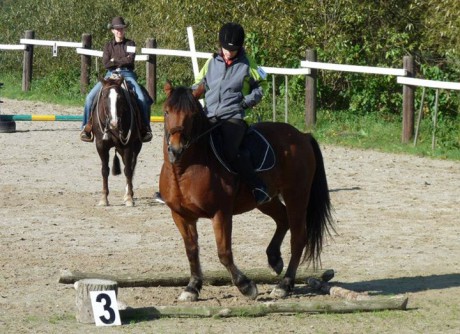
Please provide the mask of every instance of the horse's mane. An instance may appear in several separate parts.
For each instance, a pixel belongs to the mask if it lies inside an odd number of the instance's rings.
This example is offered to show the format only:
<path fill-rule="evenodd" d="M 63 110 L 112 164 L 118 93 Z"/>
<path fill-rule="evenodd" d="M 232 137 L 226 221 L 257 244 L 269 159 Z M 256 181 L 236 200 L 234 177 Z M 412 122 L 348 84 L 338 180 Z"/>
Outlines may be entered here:
<path fill-rule="evenodd" d="M 165 91 L 167 95 L 167 98 L 164 104 L 165 110 L 175 113 L 182 114 L 185 118 L 181 126 L 186 128 L 184 132 L 193 142 L 202 141 L 208 142 L 211 128 L 211 123 L 204 111 L 203 107 L 198 99 L 204 89 L 194 90 L 187 86 L 179 86 L 175 87 L 171 86 L 169 82 L 165 86 Z"/>
<path fill-rule="evenodd" d="M 185 86 L 179 86 L 174 88 L 170 97 L 167 102 L 171 106 L 178 110 L 190 111 L 194 112 L 198 111 L 202 111 L 201 105 L 192 94 L 192 88 Z"/>
<path fill-rule="evenodd" d="M 166 102 L 168 106 L 176 110 L 180 110 L 188 113 L 192 113 L 194 117 L 199 119 L 199 123 L 201 124 L 201 127 L 209 127 L 209 121 L 204 112 L 203 108 L 201 104 L 198 100 L 192 93 L 193 92 L 191 88 L 186 86 L 178 86 L 174 88 Z"/>

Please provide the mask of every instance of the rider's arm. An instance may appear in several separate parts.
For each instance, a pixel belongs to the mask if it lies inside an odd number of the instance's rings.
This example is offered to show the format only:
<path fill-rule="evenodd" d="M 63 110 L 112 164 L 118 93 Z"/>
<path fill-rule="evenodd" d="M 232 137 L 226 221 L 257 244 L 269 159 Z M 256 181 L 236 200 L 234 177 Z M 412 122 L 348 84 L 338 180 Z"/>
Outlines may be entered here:
<path fill-rule="evenodd" d="M 206 74 L 208 70 L 209 64 L 212 59 L 211 57 L 210 60 L 209 58 L 201 69 L 197 76 L 195 77 L 195 81 L 192 87 L 193 90 L 197 89 L 199 85 L 204 84 L 205 84 L 205 80 Z"/>
<path fill-rule="evenodd" d="M 105 46 L 103 52 L 103 62 L 104 66 L 107 70 L 115 68 L 115 65 L 112 60 L 112 54 L 113 49 L 112 42 L 108 42 Z"/>
<path fill-rule="evenodd" d="M 119 55 L 114 60 L 115 64 L 119 67 L 121 68 L 125 67 L 129 68 L 133 70 L 134 69 L 135 53 L 133 52 L 127 52 L 127 48 L 128 46 L 132 47 L 136 46 L 134 41 L 130 40 L 125 40 L 124 46 Z"/>
<path fill-rule="evenodd" d="M 250 68 L 249 71 L 249 76 L 245 80 L 243 85 L 244 105 L 245 109 L 250 108 L 254 106 L 260 102 L 264 94 L 267 90 L 268 86 L 266 79 L 266 73 L 255 63 L 253 59 L 247 56 L 249 63 Z"/>
<path fill-rule="evenodd" d="M 127 47 L 130 46 L 136 47 L 134 41 L 130 40 L 126 40 L 123 44 L 115 44 L 113 41 L 106 44 L 103 53 L 103 63 L 106 69 L 124 68 L 128 68 L 134 70 L 135 53 L 131 52 L 127 52 Z"/>

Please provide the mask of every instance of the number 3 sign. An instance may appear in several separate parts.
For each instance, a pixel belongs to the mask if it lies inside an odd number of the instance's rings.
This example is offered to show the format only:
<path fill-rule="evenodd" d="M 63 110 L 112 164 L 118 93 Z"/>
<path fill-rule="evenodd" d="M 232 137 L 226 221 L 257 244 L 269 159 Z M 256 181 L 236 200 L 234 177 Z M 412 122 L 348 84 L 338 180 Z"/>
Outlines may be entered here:
<path fill-rule="evenodd" d="M 96 326 L 106 326 L 121 325 L 121 322 L 117 303 L 115 291 L 111 290 L 112 291 L 90 291 L 91 302 L 93 310 L 94 318 Z"/>

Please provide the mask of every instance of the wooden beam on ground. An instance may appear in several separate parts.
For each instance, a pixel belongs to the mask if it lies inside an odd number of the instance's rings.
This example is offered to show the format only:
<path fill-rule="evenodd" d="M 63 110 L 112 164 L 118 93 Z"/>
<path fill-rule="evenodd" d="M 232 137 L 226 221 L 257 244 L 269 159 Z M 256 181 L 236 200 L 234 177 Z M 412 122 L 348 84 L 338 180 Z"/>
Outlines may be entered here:
<path fill-rule="evenodd" d="M 224 317 L 253 317 L 264 316 L 273 313 L 295 314 L 304 313 L 338 313 L 369 312 L 387 310 L 406 310 L 408 298 L 401 295 L 392 297 L 376 297 L 366 300 L 336 300 L 306 301 L 290 303 L 284 302 L 271 302 L 252 305 L 229 307 L 207 306 L 165 306 L 138 308 L 128 308 L 120 311 L 120 317 L 126 321 L 133 318 L 152 319 L 166 317 L 191 317 L 195 318 Z"/>
<path fill-rule="evenodd" d="M 80 280 L 90 278 L 95 278 L 116 281 L 119 287 L 147 287 L 162 286 L 166 287 L 181 286 L 185 286 L 188 284 L 190 277 L 186 276 L 182 273 L 161 273 L 137 276 L 130 274 L 117 274 L 109 275 L 97 273 L 88 273 L 77 271 L 63 270 L 59 279 L 59 283 L 72 284 Z M 262 284 L 277 284 L 283 275 L 275 276 L 272 271 L 267 268 L 257 268 L 243 271 L 246 275 L 257 283 Z M 299 269 L 297 273 L 296 284 L 306 284 L 308 279 L 312 277 L 322 281 L 330 281 L 334 276 L 334 270 L 330 269 L 319 270 Z M 232 284 L 230 276 L 226 270 L 220 271 L 206 271 L 204 279 L 204 284 L 211 285 L 219 286 Z"/>
<path fill-rule="evenodd" d="M 368 300 L 374 297 L 369 296 L 367 292 L 358 292 L 350 290 L 337 286 L 332 285 L 328 283 L 317 279 L 312 277 L 307 279 L 307 284 L 311 287 L 316 290 L 321 291 L 332 296 L 332 297 L 336 297 L 343 298 L 347 300 Z"/>

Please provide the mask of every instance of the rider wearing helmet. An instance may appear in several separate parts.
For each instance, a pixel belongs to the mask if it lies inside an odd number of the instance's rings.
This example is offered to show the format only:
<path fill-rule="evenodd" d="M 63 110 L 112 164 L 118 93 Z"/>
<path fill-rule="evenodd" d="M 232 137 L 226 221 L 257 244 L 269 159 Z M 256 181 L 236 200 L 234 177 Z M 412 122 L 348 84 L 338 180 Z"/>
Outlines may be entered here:
<path fill-rule="evenodd" d="M 205 102 L 205 113 L 212 122 L 222 122 L 216 130 L 220 132 L 223 144 L 224 156 L 231 166 L 251 188 L 257 204 L 262 204 L 270 200 L 265 184 L 256 174 L 251 163 L 249 153 L 240 147 L 248 127 L 244 119 L 246 112 L 260 102 L 267 84 L 265 72 L 247 55 L 243 46 L 245 37 L 244 28 L 239 24 L 230 22 L 223 25 L 219 32 L 220 51 L 207 61 L 201 70 L 192 88 L 196 89 L 200 84 L 204 84 L 205 88 L 204 98 Z"/>

